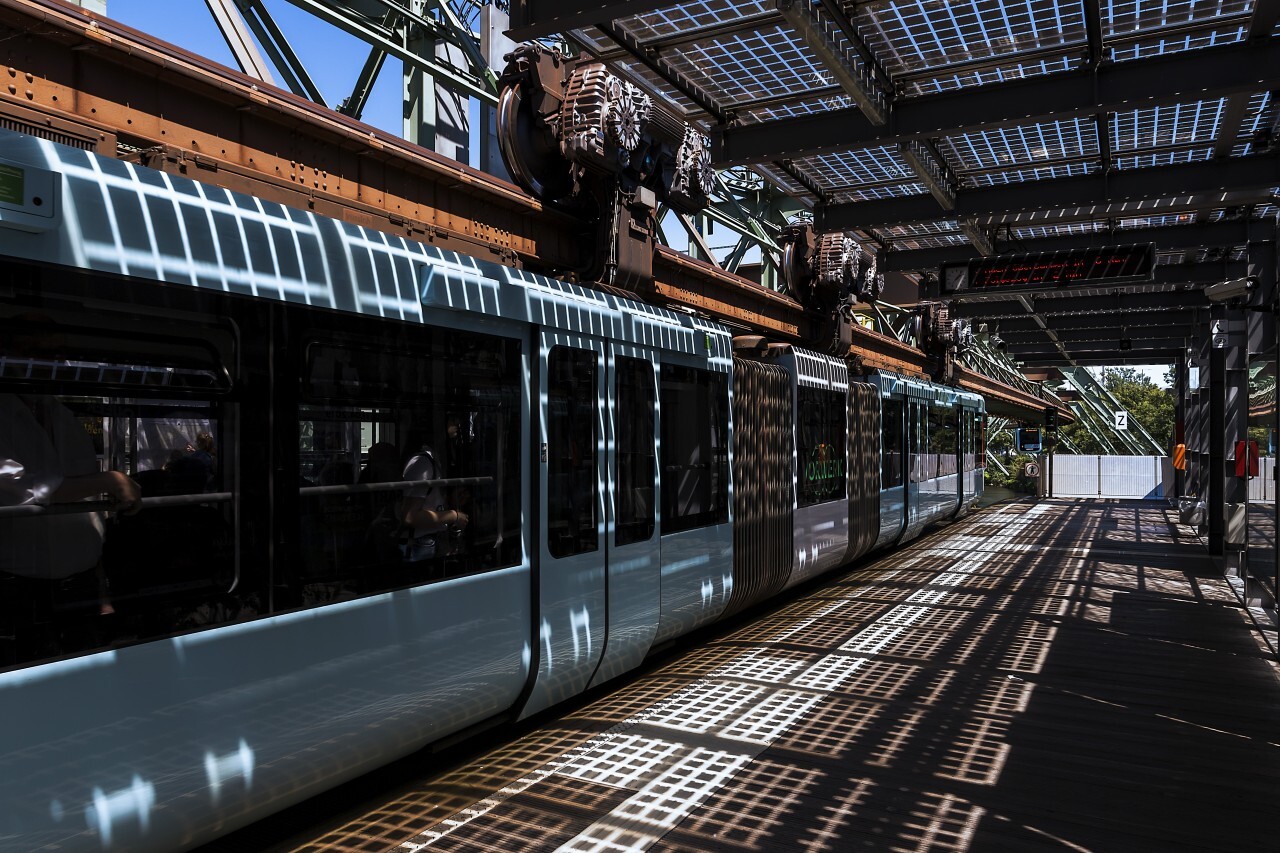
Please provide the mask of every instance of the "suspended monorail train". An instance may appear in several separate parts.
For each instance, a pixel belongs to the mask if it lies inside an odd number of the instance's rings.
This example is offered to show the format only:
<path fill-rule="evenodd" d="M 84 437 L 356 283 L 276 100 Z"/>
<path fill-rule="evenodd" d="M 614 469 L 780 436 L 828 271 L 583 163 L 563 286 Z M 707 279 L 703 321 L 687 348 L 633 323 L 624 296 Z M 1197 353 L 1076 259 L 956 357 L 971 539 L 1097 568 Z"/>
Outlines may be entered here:
<path fill-rule="evenodd" d="M 0 850 L 184 849 L 200 844 L 436 741 L 500 720 L 526 717 L 638 666 L 657 646 L 966 510 L 982 491 L 983 399 L 956 389 L 893 375 L 852 376 L 844 361 L 794 346 L 738 340 L 722 325 L 2 129 L 0 136 L 0 572 Z M 141 487 L 144 508 L 131 515 L 99 501 L 58 502 L 56 484 L 22 497 L 23 482 L 67 446 L 90 447 L 87 465 L 126 474 Z M 409 458 L 429 451 L 444 517 L 470 520 L 438 532 L 432 559 L 407 562 L 401 511 Z"/>

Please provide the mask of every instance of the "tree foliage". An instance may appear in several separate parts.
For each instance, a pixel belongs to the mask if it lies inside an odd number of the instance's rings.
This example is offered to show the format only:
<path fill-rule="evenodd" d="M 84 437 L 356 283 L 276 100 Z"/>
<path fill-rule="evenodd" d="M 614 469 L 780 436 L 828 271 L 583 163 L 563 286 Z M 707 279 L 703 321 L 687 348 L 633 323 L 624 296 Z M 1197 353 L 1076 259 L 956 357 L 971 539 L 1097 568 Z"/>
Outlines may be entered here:
<path fill-rule="evenodd" d="M 1174 399 L 1172 391 L 1160 387 L 1146 375 L 1132 367 L 1117 367 L 1103 369 L 1101 383 L 1129 413 L 1131 421 L 1141 425 L 1159 445 L 1167 450 L 1171 448 L 1174 424 Z M 1107 453 L 1106 447 L 1080 421 L 1063 427 L 1062 433 L 1084 454 Z M 1119 445 L 1112 434 L 1112 444 Z"/>

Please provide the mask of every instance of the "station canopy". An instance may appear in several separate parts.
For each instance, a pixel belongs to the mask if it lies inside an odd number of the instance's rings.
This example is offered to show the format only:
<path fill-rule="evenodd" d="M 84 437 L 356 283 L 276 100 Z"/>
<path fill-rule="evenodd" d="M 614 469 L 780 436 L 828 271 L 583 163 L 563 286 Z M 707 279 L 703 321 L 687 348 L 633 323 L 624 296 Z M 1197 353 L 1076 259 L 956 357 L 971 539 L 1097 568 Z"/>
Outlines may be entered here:
<path fill-rule="evenodd" d="M 849 231 L 877 256 L 882 270 L 904 274 L 930 291 L 943 265 L 1004 253 L 1038 253 L 1111 245 L 1153 244 L 1157 266 L 1148 280 L 1121 285 L 969 299 L 952 308 L 1002 337 L 1012 355 L 1030 366 L 1168 362 L 1178 357 L 1205 307 L 1204 285 L 1249 273 L 1250 246 L 1273 240 L 1280 185 L 1280 0 L 1084 0 L 881 0 L 709 0 L 681 3 L 568 0 L 512 0 L 512 36 L 523 39 L 562 34 L 699 125 L 711 136 L 716 167 L 747 166 L 812 209 L 817 228 Z"/>

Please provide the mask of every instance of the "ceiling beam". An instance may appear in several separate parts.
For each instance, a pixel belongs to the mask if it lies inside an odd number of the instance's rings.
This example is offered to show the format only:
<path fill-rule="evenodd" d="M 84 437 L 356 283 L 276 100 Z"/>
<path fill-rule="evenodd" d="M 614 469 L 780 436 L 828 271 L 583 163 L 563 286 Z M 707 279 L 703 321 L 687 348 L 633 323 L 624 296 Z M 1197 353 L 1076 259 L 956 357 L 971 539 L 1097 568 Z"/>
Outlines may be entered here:
<path fill-rule="evenodd" d="M 602 33 L 638 62 L 642 64 L 709 115 L 719 119 L 724 118 L 724 112 L 712 95 L 691 80 L 655 52 L 648 51 L 628 32 L 611 23 L 601 22 L 595 24 Z"/>
<path fill-rule="evenodd" d="M 719 22 L 703 27 L 692 27 L 677 34 L 665 35 L 660 38 L 643 40 L 641 44 L 643 49 L 668 51 L 696 42 L 716 40 L 735 35 L 755 32 L 767 26 L 784 23 L 784 18 L 774 9 L 770 8 L 762 12 Z M 593 53 L 596 58 L 605 62 L 629 58 L 629 53 L 619 49 Z M 591 50 L 590 45 L 583 45 L 586 49 Z M 834 91 L 838 92 L 838 87 L 832 87 Z"/>
<path fill-rule="evenodd" d="M 1104 60 L 1104 45 L 1102 32 L 1100 4 L 1099 0 L 1083 0 L 1082 9 L 1087 36 L 1088 56 L 1088 64 L 1090 68 L 1096 69 Z"/>
<path fill-rule="evenodd" d="M 882 126 L 887 124 L 891 105 L 891 93 L 885 91 L 876 78 L 874 59 L 852 27 L 839 23 L 844 14 L 836 7 L 836 15 L 832 15 L 832 8 L 823 2 L 821 11 L 806 0 L 778 0 L 776 5 L 791 27 L 801 38 L 822 66 L 857 105 L 859 114 L 875 125 Z M 835 31 L 839 31 L 844 43 L 837 40 Z"/>
<path fill-rule="evenodd" d="M 1160 250 L 1176 250 L 1244 245 L 1249 227 L 1256 231 L 1260 224 L 1257 220 L 1247 226 L 1244 220 L 1129 229 L 1004 242 L 996 241 L 999 253 L 1043 253 L 1083 248 L 1152 243 Z M 911 271 L 930 270 L 946 264 L 977 260 L 982 257 L 971 245 L 956 246 L 917 250 L 889 251 L 877 260 L 884 271 Z"/>
<path fill-rule="evenodd" d="M 592 25 L 602 21 L 611 21 L 657 10 L 672 5 L 658 0 L 510 0 L 510 16 L 511 28 L 506 32 L 513 41 L 525 41 L 557 34 Z"/>
<path fill-rule="evenodd" d="M 1104 65 L 1093 71 L 1064 72 L 1015 82 L 973 87 L 937 95 L 896 101 L 892 123 L 886 129 L 872 123 L 855 108 L 827 111 L 814 115 L 736 126 L 722 124 L 712 129 L 713 160 L 717 166 L 740 165 L 783 157 L 794 158 L 819 153 L 875 146 L 892 146 L 914 139 L 956 135 L 973 131 L 1163 105 L 1280 88 L 1280 39 L 1251 44 L 1217 47 L 1149 59 Z"/>
<path fill-rule="evenodd" d="M 1037 314 L 971 315 L 975 323 L 987 322 L 990 331 L 998 331 L 1003 337 L 1006 333 L 1014 335 L 1043 334 L 1047 328 L 1058 334 L 1070 335 L 1089 330 L 1102 330 L 1117 327 L 1122 323 L 1129 328 L 1136 329 L 1167 327 L 1181 329 L 1195 325 L 1196 307 L 1162 307 L 1139 310 L 1130 308 L 1121 314 L 1114 312 L 1097 312 L 1077 317 L 1064 314 L 1051 315 Z"/>
<path fill-rule="evenodd" d="M 1108 175 L 1098 174 L 1050 179 L 958 192 L 954 209 L 946 218 L 999 217 L 1013 213 L 1164 197 L 1223 193 L 1239 189 L 1271 188 L 1280 185 L 1280 157 L 1263 156 L 1115 171 Z M 906 197 L 831 205 L 815 210 L 816 225 L 823 230 L 840 230 L 914 223 L 940 218 L 938 203 L 929 194 Z"/>
<path fill-rule="evenodd" d="M 1072 353 L 1071 359 L 1067 359 L 1057 352 L 1029 353 L 1017 354 L 1016 358 L 1027 367 L 1069 366 L 1101 366 L 1158 364 L 1171 363 L 1181 358 L 1185 353 L 1179 348 L 1137 351 L 1133 350 L 1125 351 L 1120 350 L 1078 353 Z"/>
<path fill-rule="evenodd" d="M 1185 212 L 1205 213 L 1212 210 L 1273 203 L 1272 188 L 1253 187 L 1244 190 L 1216 191 L 1185 195 L 1162 195 L 1152 198 L 1096 203 L 1045 210 L 1005 213 L 972 217 L 976 224 L 988 226 L 1026 227 L 1108 219 L 1136 218 Z"/>
<path fill-rule="evenodd" d="M 1208 308 L 1209 303 L 1201 288 L 1176 291 L 1096 295 L 1069 298 L 1037 299 L 1032 302 L 1035 313 L 1043 317 L 1066 314 L 1123 311 L 1134 311 Z M 995 316 L 999 311 L 985 307 L 993 303 L 967 302 L 951 302 L 950 316 L 977 318 Z M 1206 271 L 1207 281 L 1244 274 L 1244 264 L 1228 265 L 1226 277 L 1220 274 L 1223 269 L 1221 264 L 1202 264 L 1195 267 L 1213 267 L 1220 272 L 1213 274 Z M 995 303 L 1007 308 L 1008 302 Z"/>
<path fill-rule="evenodd" d="M 1256 0 L 1247 35 L 1249 41 L 1269 38 L 1280 20 L 1280 0 Z"/>
<path fill-rule="evenodd" d="M 1163 337 L 1184 338 L 1194 335 L 1194 328 L 1191 324 L 1133 325 L 1118 319 L 1109 326 L 1100 328 L 1058 329 L 1051 325 L 1048 329 L 1018 330 L 1000 328 L 999 334 L 1010 346 L 1043 343 L 1047 337 L 1047 333 L 1052 332 L 1056 339 L 1066 344 L 1100 341 L 1114 341 L 1118 336 L 1115 330 L 1121 330 L 1127 333 L 1123 336 L 1138 340 L 1151 340 Z"/>
<path fill-rule="evenodd" d="M 1144 338 L 1118 334 L 1094 341 L 1062 341 L 1064 347 L 1072 354 L 1115 350 L 1119 352 L 1118 342 L 1122 337 L 1130 341 L 1132 351 L 1158 349 L 1174 349 L 1186 347 L 1185 337 Z M 1021 343 L 1007 342 L 1007 350 L 1010 354 L 1045 352 L 1052 348 L 1052 344 L 1040 343 Z"/>
<path fill-rule="evenodd" d="M 1250 98 L 1248 93 L 1239 93 L 1227 99 L 1220 118 L 1217 137 L 1214 142 L 1214 158 L 1219 159 L 1229 157 L 1237 142 L 1238 134 L 1244 120 Z"/>

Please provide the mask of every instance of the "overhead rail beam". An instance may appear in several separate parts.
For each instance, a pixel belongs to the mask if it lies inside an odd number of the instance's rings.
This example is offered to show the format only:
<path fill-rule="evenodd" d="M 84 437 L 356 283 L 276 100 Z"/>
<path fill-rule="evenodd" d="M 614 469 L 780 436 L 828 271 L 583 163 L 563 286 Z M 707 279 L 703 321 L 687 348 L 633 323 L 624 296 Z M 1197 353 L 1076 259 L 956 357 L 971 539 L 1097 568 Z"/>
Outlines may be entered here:
<path fill-rule="evenodd" d="M 878 146 L 892 146 L 913 139 L 949 136 L 1045 121 L 1175 104 L 1280 88 L 1280 38 L 1268 42 L 1211 48 L 1100 66 L 1096 71 L 1065 72 L 1021 81 L 972 87 L 942 94 L 895 100 L 893 122 L 886 128 L 872 122 L 855 109 L 830 110 L 813 115 L 738 126 L 718 126 L 712 132 L 713 158 L 718 166 L 739 165 L 775 159 Z"/>

